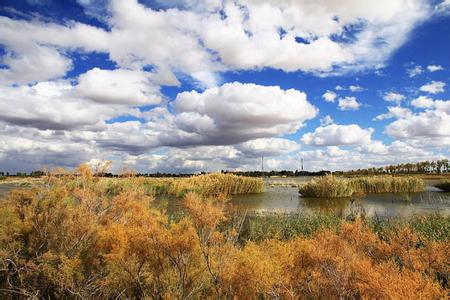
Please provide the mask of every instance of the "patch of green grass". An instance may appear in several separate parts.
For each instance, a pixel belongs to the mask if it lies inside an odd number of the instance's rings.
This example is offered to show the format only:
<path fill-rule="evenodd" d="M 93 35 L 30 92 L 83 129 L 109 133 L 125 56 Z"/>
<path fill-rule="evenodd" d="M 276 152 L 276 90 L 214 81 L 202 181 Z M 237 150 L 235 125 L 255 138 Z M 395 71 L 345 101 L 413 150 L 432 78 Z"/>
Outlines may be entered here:
<path fill-rule="evenodd" d="M 413 216 L 407 219 L 400 219 L 396 218 L 392 219 L 383 219 L 375 217 L 368 218 L 364 221 L 368 227 L 382 239 L 386 239 L 390 234 L 392 232 L 401 228 L 408 227 L 422 239 L 436 241 L 446 241 L 450 240 L 450 216 L 445 216 L 437 214 L 429 214 L 431 215 Z"/>
<path fill-rule="evenodd" d="M 336 232 L 340 230 L 343 219 L 337 216 L 330 214 L 314 214 L 310 215 L 300 214 L 288 214 L 278 213 L 280 214 L 258 215 L 248 216 L 244 224 L 240 237 L 241 240 L 261 241 L 274 238 L 285 240 L 289 240 L 297 236 L 305 236 L 309 237 L 313 235 L 318 231 L 327 229 Z"/>

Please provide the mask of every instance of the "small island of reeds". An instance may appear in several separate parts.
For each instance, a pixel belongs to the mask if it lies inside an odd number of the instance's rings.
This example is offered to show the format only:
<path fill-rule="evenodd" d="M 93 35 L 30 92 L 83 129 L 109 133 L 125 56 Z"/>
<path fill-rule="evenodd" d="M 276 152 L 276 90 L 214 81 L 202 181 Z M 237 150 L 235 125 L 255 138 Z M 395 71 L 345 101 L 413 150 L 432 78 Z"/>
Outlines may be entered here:
<path fill-rule="evenodd" d="M 300 186 L 299 189 L 300 194 L 305 197 L 324 198 L 335 198 L 350 197 L 355 194 L 384 193 L 407 193 L 425 191 L 425 182 L 420 178 L 412 176 L 397 176 L 399 177 L 385 175 L 383 176 L 368 176 L 352 178 L 343 178 L 330 175 L 316 178 Z"/>
<path fill-rule="evenodd" d="M 123 191 L 128 189 L 132 185 L 141 185 L 146 191 L 146 193 L 154 196 L 163 195 L 169 195 L 177 197 L 181 197 L 190 192 L 194 192 L 204 196 L 215 196 L 224 194 L 228 195 L 261 193 L 264 192 L 264 181 L 260 178 L 240 176 L 232 174 L 211 173 L 213 174 L 196 175 L 196 176 L 177 178 L 170 177 L 162 178 L 139 178 L 133 177 L 127 180 L 126 178 L 106 178 L 102 180 L 102 184 L 110 195 L 116 195 Z"/>

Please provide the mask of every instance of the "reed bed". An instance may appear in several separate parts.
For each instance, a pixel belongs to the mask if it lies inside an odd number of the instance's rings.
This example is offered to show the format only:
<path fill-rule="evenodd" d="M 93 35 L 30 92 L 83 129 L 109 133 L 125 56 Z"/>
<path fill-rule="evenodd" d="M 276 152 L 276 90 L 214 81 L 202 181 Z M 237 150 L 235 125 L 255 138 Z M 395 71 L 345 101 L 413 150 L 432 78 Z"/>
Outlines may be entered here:
<path fill-rule="evenodd" d="M 402 193 L 419 192 L 425 190 L 425 184 L 423 180 L 417 177 L 411 176 L 404 177 L 382 176 L 374 176 L 372 177 L 366 177 L 354 178 L 349 181 L 350 186 L 352 187 L 355 192 L 370 193 Z"/>
<path fill-rule="evenodd" d="M 304 197 L 327 198 L 335 198 L 350 197 L 356 194 L 381 193 L 404 193 L 419 192 L 425 190 L 425 184 L 423 180 L 417 177 L 409 176 L 400 177 L 386 176 L 377 176 L 350 178 L 340 178 L 330 175 L 314 179 L 299 187 L 299 191 Z"/>
<path fill-rule="evenodd" d="M 315 178 L 299 187 L 299 191 L 302 195 L 306 197 L 325 198 L 335 198 L 350 197 L 354 192 L 353 188 L 349 184 L 349 179 L 344 179 L 338 178 L 334 176 L 325 176 L 323 177 Z"/>
<path fill-rule="evenodd" d="M 178 197 L 182 197 L 190 192 L 194 192 L 204 196 L 230 195 L 241 194 L 262 193 L 264 190 L 264 181 L 260 178 L 247 177 L 230 174 L 213 173 L 213 174 L 200 175 L 184 178 L 140 178 L 118 179 L 109 179 L 105 180 L 104 184 L 107 194 L 116 195 L 124 190 L 128 190 L 131 185 L 138 185 L 142 187 L 147 194 L 156 195 L 169 195 Z"/>

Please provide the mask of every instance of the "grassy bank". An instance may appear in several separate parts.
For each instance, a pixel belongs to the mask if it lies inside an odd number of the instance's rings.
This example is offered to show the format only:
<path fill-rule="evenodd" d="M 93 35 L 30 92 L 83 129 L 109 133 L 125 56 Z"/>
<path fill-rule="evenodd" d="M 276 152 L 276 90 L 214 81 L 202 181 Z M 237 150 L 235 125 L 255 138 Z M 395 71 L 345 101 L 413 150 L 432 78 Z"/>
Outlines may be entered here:
<path fill-rule="evenodd" d="M 329 198 L 351 197 L 353 195 L 357 194 L 380 193 L 402 193 L 419 192 L 425 190 L 425 184 L 423 180 L 417 177 L 409 176 L 396 177 L 392 176 L 375 176 L 365 177 L 343 178 L 330 175 L 313 179 L 299 187 L 299 192 L 306 197 Z"/>

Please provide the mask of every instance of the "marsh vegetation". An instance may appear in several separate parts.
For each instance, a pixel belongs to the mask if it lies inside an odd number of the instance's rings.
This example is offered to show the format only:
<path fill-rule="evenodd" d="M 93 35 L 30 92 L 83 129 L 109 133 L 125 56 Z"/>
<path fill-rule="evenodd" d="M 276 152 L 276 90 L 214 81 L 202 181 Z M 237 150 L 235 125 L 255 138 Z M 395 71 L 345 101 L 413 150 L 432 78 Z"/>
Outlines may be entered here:
<path fill-rule="evenodd" d="M 414 218 L 398 222 L 373 218 L 344 219 L 333 215 L 282 215 L 260 216 L 234 212 L 228 208 L 229 193 L 261 191 L 259 183 L 238 178 L 220 177 L 194 179 L 204 184 L 221 179 L 226 183 L 220 188 L 185 188 L 163 189 L 164 193 L 183 191 L 183 212 L 174 216 L 154 205 L 154 194 L 162 192 L 142 178 L 132 177 L 108 181 L 93 176 L 89 168 L 81 166 L 75 174 L 47 177 L 41 185 L 25 190 L 13 191 L 0 204 L 0 295 L 8 300 L 19 297 L 45 298 L 231 298 L 444 298 L 448 292 L 448 263 L 450 218 L 438 215 Z M 242 188 L 230 185 L 240 183 Z"/>
<path fill-rule="evenodd" d="M 333 198 L 350 197 L 356 194 L 383 193 L 408 193 L 425 191 L 425 183 L 421 178 L 413 176 L 408 176 L 396 177 L 388 175 L 356 177 L 351 178 L 338 177 L 331 175 L 315 178 L 299 187 L 299 192 L 306 197 L 329 198 Z"/>

